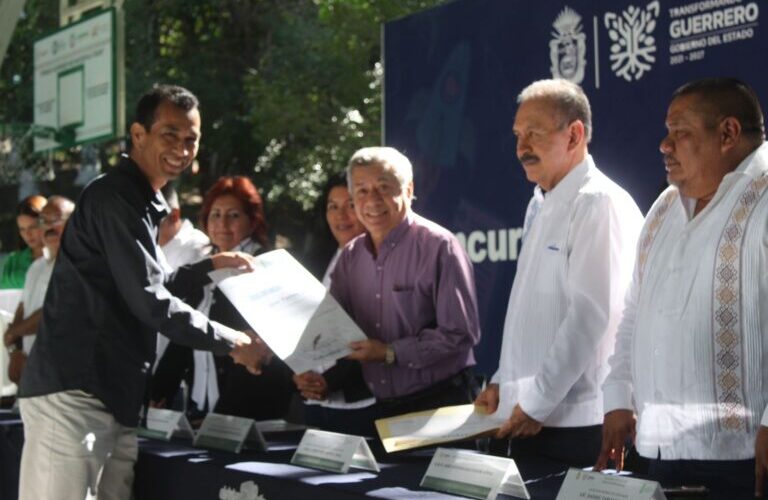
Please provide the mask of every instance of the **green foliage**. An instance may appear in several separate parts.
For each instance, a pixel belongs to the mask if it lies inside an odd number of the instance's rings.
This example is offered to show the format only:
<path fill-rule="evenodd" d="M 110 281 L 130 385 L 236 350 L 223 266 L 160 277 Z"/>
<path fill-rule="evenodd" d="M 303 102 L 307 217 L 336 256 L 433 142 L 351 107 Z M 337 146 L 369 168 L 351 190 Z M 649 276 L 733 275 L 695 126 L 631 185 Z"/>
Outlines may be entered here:
<path fill-rule="evenodd" d="M 201 97 L 204 134 L 200 154 L 201 175 L 185 178 L 183 188 L 204 190 L 222 174 L 250 175 L 263 192 L 271 225 L 280 232 L 300 234 L 308 225 L 307 216 L 328 176 L 341 170 L 354 149 L 380 143 L 381 102 L 380 23 L 439 4 L 441 0 L 126 0 L 124 4 L 126 24 L 126 98 L 129 123 L 133 105 L 144 90 L 156 82 L 171 82 L 187 86 Z M 57 28 L 58 0 L 28 0 L 24 18 L 19 24 L 0 74 L 0 122 L 30 122 L 32 118 L 32 46 L 35 39 Z"/>

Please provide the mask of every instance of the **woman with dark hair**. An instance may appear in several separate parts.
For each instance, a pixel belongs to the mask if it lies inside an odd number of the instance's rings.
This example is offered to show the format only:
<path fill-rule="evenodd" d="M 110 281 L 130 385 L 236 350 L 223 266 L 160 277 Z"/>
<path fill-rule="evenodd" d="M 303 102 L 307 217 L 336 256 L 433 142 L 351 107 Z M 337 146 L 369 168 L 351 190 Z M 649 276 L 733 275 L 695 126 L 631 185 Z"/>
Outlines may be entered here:
<path fill-rule="evenodd" d="M 307 424 L 327 430 L 345 433 L 368 435 L 376 435 L 373 422 L 377 415 L 373 406 L 375 400 L 364 382 L 360 362 L 343 359 L 337 361 L 336 374 L 344 380 L 340 390 L 329 393 L 326 379 L 322 372 L 331 367 L 318 367 L 313 371 L 295 375 L 293 379 L 298 389 L 305 399 L 305 419 Z M 330 179 L 324 191 L 325 217 L 329 229 L 336 243 L 336 251 L 328 265 L 322 281 L 325 288 L 330 289 L 331 276 L 341 252 L 347 243 L 364 232 L 364 228 L 357 218 L 354 209 L 354 205 L 347 186 L 346 176 L 340 175 Z"/>
<path fill-rule="evenodd" d="M 209 352 L 195 351 L 171 343 L 159 364 L 153 382 L 153 400 L 159 402 L 175 394 L 184 371 L 191 372 L 190 396 L 198 411 L 208 411 L 260 420 L 285 417 L 295 390 L 292 382 L 292 371 L 280 360 L 275 358 L 263 367 L 260 375 L 253 375 L 241 366 L 234 364 L 229 356 L 214 356 Z M 257 255 L 270 249 L 262 200 L 254 184 L 246 176 L 221 177 L 205 194 L 200 214 L 200 223 L 211 242 L 214 252 L 239 251 Z M 211 319 L 233 328 L 247 330 L 251 328 L 229 301 L 212 283 L 205 290 L 197 308 Z"/>
<path fill-rule="evenodd" d="M 7 289 L 12 288 L 23 289 L 26 272 L 34 260 L 42 256 L 43 250 L 43 244 L 42 231 L 39 225 L 39 215 L 47 201 L 45 197 L 38 195 L 31 195 L 22 200 L 17 207 L 16 214 L 16 219 L 18 230 L 24 245 L 21 249 L 10 253 L 4 260 L 0 277 L 0 289 Z"/>

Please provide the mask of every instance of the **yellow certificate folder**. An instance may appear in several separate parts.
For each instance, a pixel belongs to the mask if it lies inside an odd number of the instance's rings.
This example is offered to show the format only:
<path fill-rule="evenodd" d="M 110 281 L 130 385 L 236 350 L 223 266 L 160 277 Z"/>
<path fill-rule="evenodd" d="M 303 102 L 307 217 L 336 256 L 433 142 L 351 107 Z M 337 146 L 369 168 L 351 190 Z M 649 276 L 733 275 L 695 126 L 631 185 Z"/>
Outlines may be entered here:
<path fill-rule="evenodd" d="M 496 414 L 489 414 L 471 404 L 445 407 L 376 420 L 375 424 L 385 450 L 390 453 L 420 447 L 455 441 L 470 439 L 499 428 L 506 419 Z"/>

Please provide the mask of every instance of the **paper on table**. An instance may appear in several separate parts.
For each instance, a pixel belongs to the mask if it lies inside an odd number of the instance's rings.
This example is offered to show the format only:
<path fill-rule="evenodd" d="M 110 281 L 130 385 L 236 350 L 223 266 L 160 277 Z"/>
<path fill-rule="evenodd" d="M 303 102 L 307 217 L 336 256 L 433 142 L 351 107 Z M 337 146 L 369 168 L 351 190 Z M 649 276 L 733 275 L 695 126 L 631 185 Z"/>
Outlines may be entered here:
<path fill-rule="evenodd" d="M 218 287 L 275 354 L 283 360 L 295 373 L 302 373 L 322 365 L 332 366 L 336 360 L 350 353 L 348 343 L 366 339 L 365 335 L 320 283 L 285 250 L 276 250 L 257 256 L 254 260 L 253 271 L 226 278 L 219 282 Z"/>
<path fill-rule="evenodd" d="M 418 447 L 468 439 L 499 428 L 506 419 L 501 416 L 497 412 L 489 415 L 479 410 L 472 404 L 465 404 L 412 413 L 384 419 L 376 420 L 375 424 L 386 452 L 400 451 Z"/>

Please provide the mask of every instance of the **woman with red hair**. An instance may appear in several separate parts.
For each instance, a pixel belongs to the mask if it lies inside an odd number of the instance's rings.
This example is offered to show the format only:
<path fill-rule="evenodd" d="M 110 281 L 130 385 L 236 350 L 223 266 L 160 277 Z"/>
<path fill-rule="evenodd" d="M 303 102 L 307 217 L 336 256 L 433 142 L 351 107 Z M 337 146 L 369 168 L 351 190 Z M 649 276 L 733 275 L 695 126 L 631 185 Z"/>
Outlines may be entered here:
<path fill-rule="evenodd" d="M 229 356 L 214 356 L 208 351 L 194 351 L 172 343 L 158 366 L 153 384 L 153 400 L 161 401 L 176 392 L 181 376 L 192 367 L 191 398 L 199 412 L 212 411 L 222 414 L 246 417 L 260 420 L 284 417 L 288 411 L 295 388 L 292 382 L 292 371 L 277 357 L 263 367 L 261 375 L 253 375 L 241 366 L 234 364 Z M 270 249 L 262 200 L 255 185 L 245 176 L 227 176 L 219 179 L 205 194 L 200 214 L 200 224 L 210 240 L 214 252 L 239 251 L 257 255 Z M 206 288 L 198 309 L 212 319 L 235 329 L 246 330 L 251 328 L 220 290 L 212 284 Z"/>

